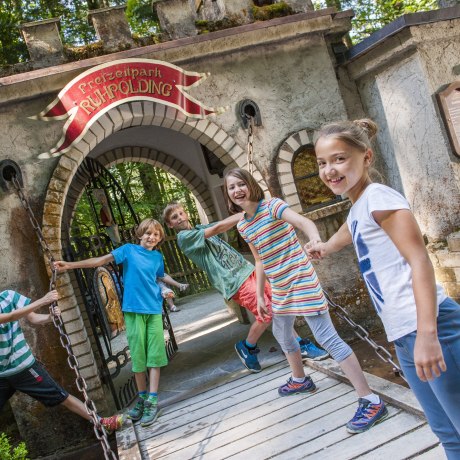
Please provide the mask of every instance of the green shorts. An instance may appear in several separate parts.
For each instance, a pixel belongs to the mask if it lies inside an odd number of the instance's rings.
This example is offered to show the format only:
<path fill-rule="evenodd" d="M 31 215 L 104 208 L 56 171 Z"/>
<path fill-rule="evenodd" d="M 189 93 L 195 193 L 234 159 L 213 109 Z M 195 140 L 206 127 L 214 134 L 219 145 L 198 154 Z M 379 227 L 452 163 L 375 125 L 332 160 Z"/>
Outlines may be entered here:
<path fill-rule="evenodd" d="M 145 372 L 147 368 L 155 368 L 164 366 L 168 364 L 164 338 L 162 314 L 145 314 L 126 312 L 124 314 L 127 334 L 127 338 L 131 356 L 132 366 L 132 371 L 136 373 L 141 372 Z"/>

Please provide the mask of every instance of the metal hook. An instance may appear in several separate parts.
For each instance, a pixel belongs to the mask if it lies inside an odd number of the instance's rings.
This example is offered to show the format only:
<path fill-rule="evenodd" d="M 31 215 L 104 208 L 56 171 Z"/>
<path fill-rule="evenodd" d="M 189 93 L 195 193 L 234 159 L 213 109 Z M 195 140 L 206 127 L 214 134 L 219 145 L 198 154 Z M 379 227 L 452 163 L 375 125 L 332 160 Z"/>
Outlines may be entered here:
<path fill-rule="evenodd" d="M 249 121 L 252 117 L 255 126 L 262 126 L 261 114 L 258 106 L 255 102 L 249 99 L 246 99 L 239 102 L 239 116 L 243 126 L 247 130 L 249 126 Z"/>
<path fill-rule="evenodd" d="M 21 170 L 18 164 L 11 160 L 2 160 L 0 163 L 0 186 L 2 190 L 6 192 L 9 190 L 8 183 L 11 183 L 15 176 L 22 188 L 23 184 L 23 179 Z"/>

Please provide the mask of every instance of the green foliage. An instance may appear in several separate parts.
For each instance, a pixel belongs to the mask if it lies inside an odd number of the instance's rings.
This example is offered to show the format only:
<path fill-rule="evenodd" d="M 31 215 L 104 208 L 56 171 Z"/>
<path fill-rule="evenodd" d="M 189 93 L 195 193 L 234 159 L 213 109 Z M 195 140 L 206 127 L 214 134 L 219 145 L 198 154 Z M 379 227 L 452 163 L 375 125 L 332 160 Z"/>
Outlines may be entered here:
<path fill-rule="evenodd" d="M 126 7 L 126 16 L 130 25 L 132 32 L 139 36 L 148 36 L 157 33 L 159 29 L 158 24 L 158 19 L 153 11 L 151 0 L 127 0 Z"/>
<path fill-rule="evenodd" d="M 126 0 L 0 0 L 0 66 L 27 61 L 28 57 L 27 49 L 19 29 L 21 23 L 36 21 L 59 17 L 61 18 L 61 38 L 66 47 L 87 45 L 94 42 L 96 38 L 95 32 L 87 17 L 88 11 L 99 8 L 117 6 L 125 4 Z M 127 13 L 128 20 L 133 32 L 139 35 L 150 35 L 157 30 L 158 20 L 153 16 L 150 0 L 128 0 Z"/>
<path fill-rule="evenodd" d="M 10 443 L 9 439 L 5 433 L 0 433 L 0 460 L 26 460 L 28 459 L 27 455 L 28 453 L 24 442 L 22 442 L 17 446 L 13 448 Z"/>
<path fill-rule="evenodd" d="M 263 21 L 268 20 L 279 17 L 290 15 L 294 13 L 292 9 L 289 5 L 282 1 L 281 2 L 269 5 L 261 6 L 253 6 L 252 9 L 253 16 L 255 21 Z"/>
<path fill-rule="evenodd" d="M 148 164 L 132 162 L 118 164 L 109 169 L 110 172 L 121 187 L 139 220 L 152 217 L 160 221 L 163 209 L 170 201 L 179 201 L 183 203 L 193 223 L 199 221 L 198 213 L 193 196 L 184 184 L 166 171 Z M 99 231 L 97 227 L 98 219 L 87 195 L 84 192 L 77 206 L 72 223 L 71 236 L 87 236 L 95 234 Z M 119 211 L 114 205 L 115 201 L 113 195 L 113 191 L 109 191 L 109 198 L 111 202 L 115 220 L 119 224 L 124 221 L 127 228 L 133 227 L 135 222 L 126 203 L 119 199 L 120 207 Z"/>
<path fill-rule="evenodd" d="M 239 15 L 235 15 L 229 14 L 229 15 L 220 20 L 212 21 L 203 20 L 199 20 L 195 22 L 199 34 L 203 34 L 207 33 L 239 26 L 244 24 L 244 19 Z"/>
<path fill-rule="evenodd" d="M 328 7 L 334 7 L 339 10 L 353 9 L 355 16 L 352 21 L 352 28 L 350 35 L 354 44 L 359 42 L 374 32 L 380 29 L 385 25 L 393 21 L 402 15 L 422 11 L 427 11 L 437 9 L 437 0 L 319 0 L 314 3 L 316 9 Z"/>

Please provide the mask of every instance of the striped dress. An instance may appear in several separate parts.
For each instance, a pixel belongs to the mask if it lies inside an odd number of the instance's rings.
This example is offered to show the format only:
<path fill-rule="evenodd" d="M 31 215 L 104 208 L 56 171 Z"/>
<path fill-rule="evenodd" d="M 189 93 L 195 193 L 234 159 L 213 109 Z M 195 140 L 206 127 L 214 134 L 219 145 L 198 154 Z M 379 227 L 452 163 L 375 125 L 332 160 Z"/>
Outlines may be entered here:
<path fill-rule="evenodd" d="M 36 361 L 25 339 L 18 321 L 13 321 L 4 324 L 0 324 L 0 377 L 7 377 L 18 373 L 31 366 Z M 7 290 L 0 293 L 0 313 L 10 313 L 15 310 L 27 306 L 31 300 L 12 290 Z"/>
<path fill-rule="evenodd" d="M 238 230 L 246 242 L 253 244 L 261 259 L 265 273 L 272 287 L 272 307 L 274 314 L 285 315 L 316 315 L 326 313 L 329 308 L 314 268 L 300 245 L 293 226 L 281 219 L 282 213 L 289 205 L 276 197 L 269 200 L 261 200 L 253 218 L 249 219 L 245 216 L 237 225 Z"/>

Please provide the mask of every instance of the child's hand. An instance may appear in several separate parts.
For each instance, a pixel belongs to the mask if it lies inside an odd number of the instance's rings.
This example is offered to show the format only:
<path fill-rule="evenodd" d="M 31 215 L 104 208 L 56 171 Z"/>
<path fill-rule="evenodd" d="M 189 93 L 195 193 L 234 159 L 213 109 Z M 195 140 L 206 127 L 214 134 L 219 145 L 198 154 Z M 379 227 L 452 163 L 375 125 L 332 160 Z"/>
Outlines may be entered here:
<path fill-rule="evenodd" d="M 414 361 L 416 368 L 416 372 L 421 381 L 425 382 L 440 376 L 441 372 L 445 372 L 447 368 L 443 356 L 441 346 L 438 339 L 430 335 L 426 335 L 423 333 L 417 333 L 414 349 Z"/>
<path fill-rule="evenodd" d="M 181 284 L 183 283 L 180 283 L 179 288 L 179 289 L 181 292 L 184 291 L 189 288 L 189 284 L 185 283 Z"/>
<path fill-rule="evenodd" d="M 53 263 L 53 267 L 56 271 L 61 272 L 63 272 L 69 269 L 70 269 L 70 267 L 66 261 L 56 261 Z"/>
<path fill-rule="evenodd" d="M 265 302 L 265 299 L 263 298 L 258 299 L 257 304 L 257 308 L 258 314 L 261 318 L 264 321 L 270 318 L 270 313 L 268 308 Z"/>
<path fill-rule="evenodd" d="M 42 297 L 43 305 L 45 305 L 50 304 L 58 300 L 58 292 L 55 290 L 53 290 L 49 292 L 44 296 Z"/>
<path fill-rule="evenodd" d="M 58 306 L 54 306 L 51 310 L 52 310 L 50 313 L 55 316 L 61 316 L 61 311 L 59 307 Z"/>
<path fill-rule="evenodd" d="M 319 240 L 311 240 L 304 246 L 304 250 L 309 258 L 315 260 L 320 260 L 324 257 L 327 256 L 326 244 Z"/>

